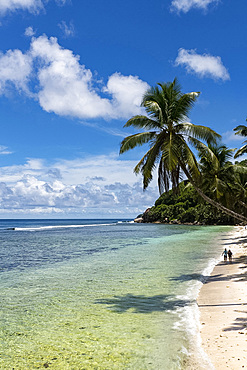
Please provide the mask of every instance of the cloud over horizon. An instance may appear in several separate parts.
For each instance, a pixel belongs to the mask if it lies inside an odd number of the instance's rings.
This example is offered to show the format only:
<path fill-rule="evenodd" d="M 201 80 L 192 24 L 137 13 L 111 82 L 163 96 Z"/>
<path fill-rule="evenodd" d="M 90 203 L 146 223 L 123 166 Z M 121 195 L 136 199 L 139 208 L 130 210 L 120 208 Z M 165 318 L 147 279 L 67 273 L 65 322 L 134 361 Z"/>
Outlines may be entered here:
<path fill-rule="evenodd" d="M 11 213 L 15 215 L 21 215 L 25 214 L 38 215 L 42 212 L 48 214 L 63 214 L 66 216 L 88 214 L 94 216 L 99 216 L 99 209 L 102 214 L 107 215 L 120 216 L 126 214 L 131 214 L 136 215 L 144 210 L 154 202 L 158 194 L 157 187 L 151 187 L 143 193 L 141 177 L 136 177 L 133 173 L 133 168 L 135 161 L 120 161 L 115 154 L 108 156 L 98 156 L 79 159 L 71 161 L 61 160 L 55 163 L 49 165 L 41 159 L 29 159 L 24 165 L 20 166 L 0 167 L 0 174 L 2 181 L 0 184 L 0 215 L 6 213 Z M 91 176 L 92 173 L 97 173 L 97 176 Z"/>
<path fill-rule="evenodd" d="M 58 43 L 57 38 L 53 37 L 49 38 L 45 35 L 35 38 L 34 36 L 31 40 L 30 49 L 24 53 L 19 49 L 9 50 L 4 54 L 0 53 L 0 94 L 4 94 L 11 86 L 20 91 L 24 92 L 30 97 L 37 99 L 43 110 L 63 116 L 68 116 L 83 119 L 93 119 L 97 118 L 110 119 L 128 118 L 129 116 L 142 113 L 142 109 L 140 105 L 143 95 L 149 86 L 146 82 L 141 80 L 138 76 L 125 76 L 118 72 L 113 73 L 108 79 L 107 83 L 102 86 L 102 81 L 97 80 L 91 70 L 80 64 L 80 59 L 78 55 L 74 55 L 71 50 L 61 47 Z M 35 88 L 31 88 L 35 83 Z"/>
<path fill-rule="evenodd" d="M 177 57 L 175 61 L 175 65 L 178 66 L 180 65 L 185 67 L 188 73 L 191 73 L 197 75 L 202 78 L 207 77 L 215 79 L 220 79 L 224 81 L 229 80 L 230 76 L 227 70 L 223 64 L 221 58 L 218 56 L 213 56 L 209 54 L 197 54 L 195 50 L 191 49 L 192 50 L 187 50 L 180 47 Z"/>

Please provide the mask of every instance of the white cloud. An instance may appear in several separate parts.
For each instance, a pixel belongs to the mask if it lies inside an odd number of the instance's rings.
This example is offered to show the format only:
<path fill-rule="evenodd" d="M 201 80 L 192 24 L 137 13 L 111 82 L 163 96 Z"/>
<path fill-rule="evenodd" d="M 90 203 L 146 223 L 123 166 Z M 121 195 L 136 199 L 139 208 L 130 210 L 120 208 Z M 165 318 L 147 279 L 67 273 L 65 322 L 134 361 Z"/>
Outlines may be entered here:
<path fill-rule="evenodd" d="M 47 39 L 46 35 L 32 41 L 31 50 L 31 55 L 35 58 L 41 59 L 43 65 L 38 72 L 38 77 L 40 85 L 40 90 L 38 94 L 38 98 L 41 106 L 44 110 L 61 115 L 74 116 L 80 118 L 93 118 L 101 116 L 108 116 L 111 111 L 111 104 L 109 100 L 100 97 L 92 87 L 93 79 L 92 72 L 83 65 L 79 65 L 79 57 L 74 55 L 70 50 L 61 48 L 56 38 Z"/>
<path fill-rule="evenodd" d="M 218 0 L 173 0 L 171 4 L 171 9 L 176 11 L 178 12 L 182 12 L 186 13 L 193 8 L 204 9 L 202 10 L 207 10 L 210 4 L 216 4 L 220 1 Z"/>
<path fill-rule="evenodd" d="M 186 50 L 182 48 L 178 51 L 178 55 L 175 61 L 175 66 L 181 65 L 185 66 L 187 71 L 195 74 L 201 77 L 209 77 L 215 79 L 229 80 L 230 78 L 229 74 L 227 70 L 224 66 L 220 57 L 218 56 L 214 56 L 207 54 L 202 54 L 204 55 L 197 54 L 195 50 Z"/>
<path fill-rule="evenodd" d="M 23 10 L 27 10 L 31 12 L 34 12 L 40 10 L 42 7 L 43 9 L 43 4 L 41 0 L 1 0 L 0 3 L 0 13 L 4 13 L 7 11 L 15 11 L 20 9 Z"/>
<path fill-rule="evenodd" d="M 44 4 L 50 0 L 0 0 L 0 14 L 4 14 L 9 11 L 11 12 L 19 10 L 26 10 L 30 12 L 35 13 L 39 12 L 40 10 L 44 8 Z M 71 3 L 71 0 L 55 0 L 56 4 L 59 6 L 63 6 L 67 4 Z"/>
<path fill-rule="evenodd" d="M 222 134 L 222 141 L 227 144 L 228 143 L 235 141 L 236 142 L 242 142 L 244 141 L 244 137 L 239 135 L 236 135 L 234 131 L 228 131 Z"/>
<path fill-rule="evenodd" d="M 61 21 L 58 25 L 59 27 L 63 32 L 65 37 L 73 37 L 75 33 L 75 31 L 74 26 L 72 22 L 68 23 L 70 24 L 68 26 L 65 21 Z"/>
<path fill-rule="evenodd" d="M 128 118 L 132 115 L 143 113 L 140 104 L 143 95 L 149 86 L 147 83 L 141 80 L 136 76 L 124 76 L 119 73 L 115 73 L 109 77 L 107 84 L 102 87 L 102 83 L 94 79 L 92 71 L 79 62 L 79 56 L 74 55 L 72 51 L 61 47 L 58 43 L 56 38 L 43 35 L 37 38 L 33 37 L 31 41 L 30 50 L 24 54 L 19 50 L 9 50 L 4 54 L 0 54 L 0 90 L 3 94 L 7 88 L 11 85 L 18 89 L 21 89 L 31 96 L 35 97 L 39 101 L 40 105 L 45 111 L 55 113 L 59 115 L 87 119 L 101 118 L 108 119 Z M 38 81 L 35 91 L 35 94 L 30 92 L 30 85 L 33 80 Z"/>
<path fill-rule="evenodd" d="M 0 53 L 0 94 L 4 94 L 9 85 L 13 85 L 17 90 L 22 90 L 28 92 L 27 84 L 29 76 L 31 72 L 32 66 L 32 62 L 28 54 L 24 54 L 19 50 L 9 50 L 4 54 Z"/>
<path fill-rule="evenodd" d="M 105 91 L 112 95 L 112 104 L 113 110 L 117 116 L 122 117 L 129 117 L 135 113 L 136 110 L 136 114 L 141 113 L 140 108 L 139 108 L 142 100 L 142 96 L 149 87 L 147 83 L 142 81 L 136 76 L 124 76 L 119 73 L 115 73 L 109 77 L 107 85 L 104 91 Z"/>
<path fill-rule="evenodd" d="M 33 29 L 34 28 L 30 26 L 26 28 L 25 32 L 25 36 L 31 37 L 35 35 L 35 33 Z"/>
<path fill-rule="evenodd" d="M 8 151 L 8 147 L 1 145 L 0 146 L 0 155 L 8 155 L 13 153 L 9 150 Z"/>
<path fill-rule="evenodd" d="M 142 189 L 141 177 L 136 177 L 132 172 L 136 161 L 127 161 L 121 160 L 115 155 L 76 159 L 78 160 L 71 161 L 59 160 L 61 161 L 49 165 L 40 159 L 31 159 L 22 166 L 4 167 L 0 168 L 0 176 L 2 181 L 0 184 L 0 215 L 10 212 L 16 215 L 22 215 L 23 213 L 37 215 L 41 213 L 45 214 L 60 213 L 67 216 L 74 215 L 80 216 L 91 215 L 119 215 L 123 217 L 131 214 L 135 216 L 153 204 L 158 195 L 156 183 L 154 189 L 152 186 L 144 193 Z M 98 176 L 91 176 L 96 173 Z"/>

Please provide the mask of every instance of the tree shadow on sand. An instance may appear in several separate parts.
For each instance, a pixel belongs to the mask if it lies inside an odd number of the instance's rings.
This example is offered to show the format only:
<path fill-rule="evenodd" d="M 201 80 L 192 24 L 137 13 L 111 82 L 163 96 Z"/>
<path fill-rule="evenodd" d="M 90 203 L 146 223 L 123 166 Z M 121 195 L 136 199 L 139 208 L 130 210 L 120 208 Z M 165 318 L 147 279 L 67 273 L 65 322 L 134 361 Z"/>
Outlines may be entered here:
<path fill-rule="evenodd" d="M 175 277 L 170 278 L 170 280 L 175 281 L 181 281 L 181 282 L 185 281 L 196 280 L 200 281 L 204 284 L 217 281 L 228 281 L 230 280 L 239 278 L 241 276 L 242 278 L 242 275 L 236 274 L 229 275 L 217 274 L 209 276 L 208 275 L 196 274 L 182 274 L 182 275 Z"/>
<path fill-rule="evenodd" d="M 160 295 L 150 296 L 127 294 L 122 296 L 115 296 L 111 298 L 101 299 L 95 301 L 95 304 L 99 304 L 106 305 L 112 311 L 118 313 L 123 313 L 129 310 L 134 313 L 141 313 L 146 314 L 154 312 L 162 312 L 172 310 L 174 310 L 179 307 L 183 307 L 189 305 L 195 301 L 175 299 L 174 300 L 175 296 L 171 295 Z"/>
<path fill-rule="evenodd" d="M 245 332 L 241 332 L 242 330 L 246 330 L 247 330 L 247 311 L 240 311 L 238 310 L 234 312 L 238 312 L 244 314 L 245 317 L 240 317 L 236 318 L 234 322 L 230 327 L 223 329 L 223 331 L 240 331 L 241 334 L 243 334 L 247 333 L 246 331 Z"/>
<path fill-rule="evenodd" d="M 240 245 L 246 243 L 247 243 L 247 238 L 245 237 L 244 239 L 238 238 L 239 240 L 232 242 L 225 242 L 224 245 Z M 246 248 L 246 245 L 242 246 L 245 248 Z"/>
<path fill-rule="evenodd" d="M 181 282 L 195 280 L 201 281 L 204 284 L 206 284 L 217 281 L 231 281 L 229 280 L 238 281 L 247 281 L 247 272 L 243 271 L 242 273 L 237 273 L 229 275 L 220 274 L 216 274 L 210 275 L 211 276 L 196 273 L 190 274 L 183 274 L 175 277 L 171 277 L 170 280 L 173 281 L 179 281 Z M 243 255 L 239 257 L 232 260 L 231 262 L 227 261 L 227 262 L 223 261 L 219 263 L 219 265 L 238 264 L 236 265 L 240 264 L 239 269 L 243 270 L 247 268 L 247 257 Z"/>

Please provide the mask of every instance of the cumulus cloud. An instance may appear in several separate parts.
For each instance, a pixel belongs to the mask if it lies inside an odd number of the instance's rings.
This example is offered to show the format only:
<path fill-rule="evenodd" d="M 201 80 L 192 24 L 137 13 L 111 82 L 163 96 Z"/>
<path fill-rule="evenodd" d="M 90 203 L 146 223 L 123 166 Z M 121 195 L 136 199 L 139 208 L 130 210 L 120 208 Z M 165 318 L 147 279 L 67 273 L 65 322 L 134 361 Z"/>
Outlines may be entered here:
<path fill-rule="evenodd" d="M 68 23 L 70 24 L 68 26 L 67 23 L 65 21 L 61 21 L 58 25 L 61 30 L 63 31 L 64 35 L 66 38 L 71 37 L 73 37 L 75 33 L 75 31 L 74 26 L 72 22 Z"/>
<path fill-rule="evenodd" d="M 195 50 L 186 50 L 182 48 L 179 50 L 178 55 L 175 61 L 176 66 L 180 65 L 185 66 L 186 70 L 190 73 L 194 73 L 200 77 L 209 77 L 215 79 L 220 79 L 224 81 L 230 79 L 230 76 L 227 70 L 224 66 L 220 57 L 218 56 L 214 56 L 207 54 L 202 54 L 204 55 L 197 54 Z"/>
<path fill-rule="evenodd" d="M 35 30 L 34 32 L 33 27 L 30 26 L 26 28 L 25 32 L 25 36 L 31 37 L 35 35 Z"/>
<path fill-rule="evenodd" d="M 216 4 L 220 1 L 218 0 L 173 0 L 171 4 L 171 9 L 178 12 L 182 12 L 186 13 L 193 8 L 207 10 L 210 4 Z"/>
<path fill-rule="evenodd" d="M 148 88 L 148 84 L 142 81 L 136 76 L 124 76 L 119 73 L 115 73 L 109 77 L 107 85 L 104 91 L 109 93 L 112 97 L 112 107 L 115 115 L 119 117 L 128 117 L 136 113 L 136 114 L 141 113 L 140 106 L 142 100 L 142 96 Z"/>
<path fill-rule="evenodd" d="M 17 90 L 23 90 L 24 92 L 28 92 L 27 84 L 29 76 L 31 72 L 32 66 L 32 62 L 30 56 L 21 52 L 22 51 L 18 50 L 9 50 L 4 54 L 0 52 L 0 94 L 4 94 L 9 86 L 10 85 L 14 86 Z"/>
<path fill-rule="evenodd" d="M 109 77 L 106 85 L 102 87 L 102 82 L 95 79 L 92 72 L 80 63 L 79 56 L 73 54 L 71 50 L 62 48 L 54 37 L 49 38 L 45 35 L 35 38 L 34 36 L 31 41 L 30 49 L 25 53 L 19 50 L 9 50 L 4 54 L 0 54 L 0 92 L 4 93 L 5 90 L 11 85 L 20 90 L 21 89 L 38 100 L 40 105 L 45 111 L 55 113 L 62 116 L 69 116 L 84 119 L 90 119 L 99 118 L 110 119 L 127 118 L 131 115 L 140 114 L 142 111 L 140 104 L 142 97 L 149 85 L 136 76 L 124 76 L 120 73 L 115 73 Z M 35 87 L 35 94 L 30 91 L 30 86 L 33 79 L 38 82 Z"/>
<path fill-rule="evenodd" d="M 108 157 L 102 156 L 79 159 L 72 161 L 66 161 L 62 160 L 51 165 L 50 166 L 41 159 L 31 159 L 22 166 L 4 167 L 0 168 L 0 174 L 2 181 L 0 184 L 0 214 L 11 212 L 14 214 L 38 214 L 42 213 L 46 214 L 59 213 L 66 215 L 81 215 L 86 214 L 97 215 L 101 214 L 110 215 L 124 215 L 132 213 L 134 217 L 138 213 L 144 210 L 153 203 L 157 197 L 157 187 L 151 187 L 143 194 L 141 179 L 136 177 L 132 172 L 135 161 L 120 161 L 114 154 Z M 91 177 L 87 174 L 99 171 L 99 175 Z M 109 173 L 109 165 L 113 168 Z"/>
<path fill-rule="evenodd" d="M 1 0 L 0 3 L 0 15 L 2 12 L 2 14 L 8 11 L 25 10 L 27 10 L 31 12 L 35 12 L 43 8 L 43 2 L 40 0 Z"/>

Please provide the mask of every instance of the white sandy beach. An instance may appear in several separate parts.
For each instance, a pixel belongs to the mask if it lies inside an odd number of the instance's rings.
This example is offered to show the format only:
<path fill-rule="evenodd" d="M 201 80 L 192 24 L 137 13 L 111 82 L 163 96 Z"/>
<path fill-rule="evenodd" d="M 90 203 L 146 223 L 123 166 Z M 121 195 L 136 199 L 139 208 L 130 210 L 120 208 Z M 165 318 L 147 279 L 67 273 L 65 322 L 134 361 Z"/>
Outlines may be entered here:
<path fill-rule="evenodd" d="M 221 262 L 215 267 L 211 275 L 202 288 L 197 301 L 200 310 L 201 318 L 201 330 L 202 346 L 204 350 L 210 358 L 215 368 L 223 370 L 228 369 L 234 370 L 247 368 L 247 230 L 243 227 L 236 227 L 234 232 L 230 235 L 229 239 L 224 241 L 224 247 L 232 249 L 233 255 L 232 263 L 223 261 L 223 256 Z"/>

